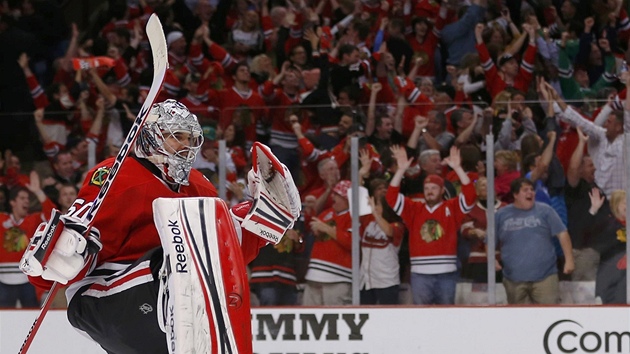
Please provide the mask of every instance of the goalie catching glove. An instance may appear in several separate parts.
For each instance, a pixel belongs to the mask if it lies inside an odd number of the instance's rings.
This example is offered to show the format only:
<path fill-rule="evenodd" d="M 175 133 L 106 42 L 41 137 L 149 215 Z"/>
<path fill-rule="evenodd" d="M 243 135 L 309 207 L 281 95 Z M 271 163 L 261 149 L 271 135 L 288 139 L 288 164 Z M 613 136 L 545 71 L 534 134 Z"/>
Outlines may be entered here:
<path fill-rule="evenodd" d="M 291 228 L 300 215 L 301 207 L 301 200 L 291 174 L 285 165 L 276 158 L 268 147 L 256 141 L 252 148 L 252 169 L 248 174 L 249 189 L 254 199 L 254 203 L 241 224 L 243 228 L 275 244 L 279 243 L 286 230 Z"/>
<path fill-rule="evenodd" d="M 54 281 L 64 284 L 76 277 L 86 264 L 92 260 L 94 255 L 102 249 L 99 231 L 93 227 L 88 231 L 88 227 L 75 217 L 60 214 L 59 210 L 53 210 L 49 222 L 44 222 L 39 225 L 28 247 L 22 257 L 20 264 L 20 268 L 23 273 L 33 277 L 41 277 L 47 280 Z"/>

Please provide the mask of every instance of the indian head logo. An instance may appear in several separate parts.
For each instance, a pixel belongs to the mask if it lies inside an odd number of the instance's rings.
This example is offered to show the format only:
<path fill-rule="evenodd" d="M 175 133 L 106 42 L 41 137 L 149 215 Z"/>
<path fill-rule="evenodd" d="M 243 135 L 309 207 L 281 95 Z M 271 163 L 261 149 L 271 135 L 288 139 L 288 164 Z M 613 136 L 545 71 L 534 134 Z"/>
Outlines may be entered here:
<path fill-rule="evenodd" d="M 93 174 L 90 179 L 90 184 L 93 185 L 100 187 L 103 185 L 107 178 L 107 176 L 109 172 L 109 168 L 105 167 L 99 167 Z"/>
<path fill-rule="evenodd" d="M 12 227 L 5 231 L 3 242 L 3 248 L 8 252 L 23 252 L 29 244 L 29 240 L 24 231 L 16 227 Z"/>
<path fill-rule="evenodd" d="M 444 235 L 444 231 L 441 225 L 435 220 L 432 219 L 425 222 L 421 227 L 420 234 L 423 240 L 428 243 L 438 240 Z"/>

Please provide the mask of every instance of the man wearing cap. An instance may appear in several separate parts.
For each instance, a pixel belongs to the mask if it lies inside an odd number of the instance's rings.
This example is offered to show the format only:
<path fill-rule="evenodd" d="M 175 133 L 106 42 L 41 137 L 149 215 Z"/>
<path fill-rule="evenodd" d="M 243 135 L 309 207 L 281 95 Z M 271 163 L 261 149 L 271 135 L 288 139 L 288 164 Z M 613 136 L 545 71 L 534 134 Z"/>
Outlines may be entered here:
<path fill-rule="evenodd" d="M 349 210 L 348 191 L 351 186 L 350 180 L 342 180 L 335 185 L 332 195 L 333 201 L 332 208 L 326 210 L 309 223 L 315 237 L 315 241 L 311 253 L 311 257 L 305 278 L 307 282 L 303 299 L 303 305 L 312 306 L 331 305 L 335 306 L 352 304 L 352 258 L 351 249 L 352 245 L 351 224 L 351 217 Z"/>
<path fill-rule="evenodd" d="M 527 92 L 530 83 L 533 77 L 534 60 L 537 50 L 536 41 L 536 30 L 528 24 L 522 25 L 529 37 L 529 44 L 524 54 L 520 68 L 517 60 L 509 50 L 498 57 L 498 70 L 493 61 L 483 40 L 482 35 L 484 28 L 484 24 L 477 24 L 475 29 L 476 47 L 480 57 L 481 65 L 483 67 L 486 79 L 486 86 L 492 98 L 500 92 L 504 90 L 508 87 L 513 87 L 523 92 Z M 510 49 L 518 51 L 519 47 Z"/>
<path fill-rule="evenodd" d="M 462 185 L 461 192 L 457 198 L 443 200 L 444 188 L 444 181 L 439 175 L 428 175 L 424 181 L 424 190 L 425 202 L 413 201 L 399 193 L 400 185 L 406 169 L 411 165 L 413 158 L 408 158 L 404 148 L 396 146 L 391 149 L 399 167 L 390 182 L 386 197 L 388 203 L 403 220 L 409 231 L 409 248 L 411 267 L 411 287 L 414 304 L 454 304 L 457 277 L 457 234 L 465 215 L 473 208 L 476 196 L 475 190 L 468 176 L 462 168 L 459 148 L 452 146 L 449 155 L 444 161 L 458 176 Z"/>

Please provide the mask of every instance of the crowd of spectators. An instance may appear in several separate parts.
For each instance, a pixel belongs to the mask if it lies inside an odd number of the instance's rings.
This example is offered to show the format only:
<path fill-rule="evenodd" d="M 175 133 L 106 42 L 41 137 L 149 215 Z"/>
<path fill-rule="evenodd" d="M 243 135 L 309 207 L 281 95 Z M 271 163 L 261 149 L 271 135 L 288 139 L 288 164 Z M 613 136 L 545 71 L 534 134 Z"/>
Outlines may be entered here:
<path fill-rule="evenodd" d="M 150 48 L 143 28 L 150 14 L 159 14 L 167 38 L 169 66 L 158 101 L 175 97 L 198 116 L 204 131 L 205 142 L 194 166 L 218 185 L 218 139 L 226 140 L 229 200 L 232 204 L 248 197 L 245 179 L 250 166 L 249 149 L 254 141 L 264 142 L 291 171 L 303 199 L 303 216 L 278 245 L 267 245 L 251 266 L 251 288 L 262 305 L 343 305 L 351 302 L 352 237 L 361 238 L 361 303 L 397 304 L 401 283 L 409 283 L 414 304 L 453 304 L 457 281 L 487 282 L 486 239 L 488 227 L 495 227 L 498 242 L 496 264 L 510 303 L 559 303 L 559 280 L 596 281 L 598 295 L 604 303 L 625 303 L 625 211 L 624 128 L 628 108 L 630 19 L 628 1 L 612 0 L 116 0 L 104 1 L 83 28 L 64 20 L 59 2 L 52 0 L 3 0 L 0 4 L 0 120 L 2 235 L 0 254 L 0 306 L 32 306 L 32 293 L 16 265 L 39 220 L 48 216 L 53 203 L 63 211 L 85 179 L 99 182 L 104 175 L 85 176 L 91 155 L 98 162 L 117 153 L 149 89 L 153 73 Z M 369 192 L 367 212 L 362 213 L 360 235 L 351 235 L 349 207 L 351 137 L 359 137 L 361 185 Z M 493 133 L 494 171 L 486 171 L 487 134 Z M 497 225 L 487 225 L 484 211 L 490 207 L 497 211 Z M 496 205 L 487 205 L 487 195 L 494 188 Z M 494 172 L 494 186 L 484 177 Z M 28 192 L 32 196 L 30 206 L 23 198 Z"/>

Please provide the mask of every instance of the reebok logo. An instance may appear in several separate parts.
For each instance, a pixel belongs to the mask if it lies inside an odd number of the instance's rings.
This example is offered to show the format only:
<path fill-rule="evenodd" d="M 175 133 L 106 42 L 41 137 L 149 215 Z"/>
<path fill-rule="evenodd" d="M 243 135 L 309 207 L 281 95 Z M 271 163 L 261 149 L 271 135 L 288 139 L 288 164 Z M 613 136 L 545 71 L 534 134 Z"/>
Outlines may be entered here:
<path fill-rule="evenodd" d="M 48 245 L 52 239 L 57 226 L 55 223 L 53 226 L 52 224 L 48 232 L 45 237 L 45 239 L 43 243 L 41 248 L 44 249 L 45 249 L 49 246 Z"/>
<path fill-rule="evenodd" d="M 261 229 L 260 228 L 259 232 L 262 237 L 266 239 L 271 240 L 277 243 L 278 241 L 279 243 L 279 237 L 265 230 Z"/>
<path fill-rule="evenodd" d="M 169 220 L 168 223 L 172 236 L 172 243 L 176 252 L 175 258 L 176 260 L 175 271 L 179 273 L 188 273 L 187 266 L 187 260 L 186 251 L 183 240 L 181 236 L 181 230 L 177 221 L 173 221 Z"/>
<path fill-rule="evenodd" d="M 168 309 L 169 313 L 169 321 L 168 323 L 170 334 L 169 338 L 170 336 L 171 353 L 176 353 L 176 341 L 175 330 L 174 307 L 170 305 Z"/>

